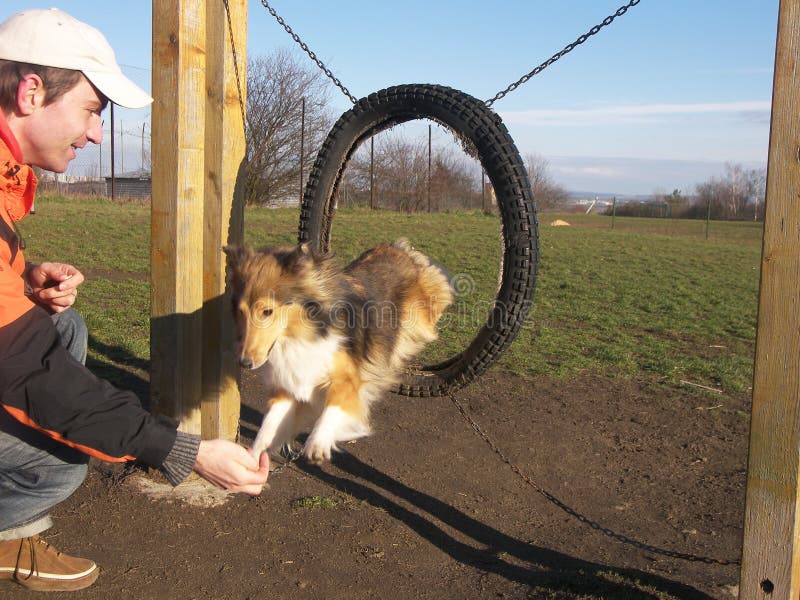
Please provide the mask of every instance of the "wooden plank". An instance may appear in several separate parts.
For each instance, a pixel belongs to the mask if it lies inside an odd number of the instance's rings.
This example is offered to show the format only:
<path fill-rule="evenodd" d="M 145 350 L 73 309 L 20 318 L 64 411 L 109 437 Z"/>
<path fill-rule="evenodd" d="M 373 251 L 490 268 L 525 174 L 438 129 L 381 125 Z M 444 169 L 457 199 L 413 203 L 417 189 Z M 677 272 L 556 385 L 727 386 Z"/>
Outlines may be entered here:
<path fill-rule="evenodd" d="M 798 472 L 800 457 L 800 76 L 800 0 L 782 0 L 780 4 L 774 80 L 766 207 L 751 425 L 743 554 L 740 585 L 740 598 L 749 600 L 758 598 L 785 599 L 800 597 L 800 529 L 798 509 Z"/>
<path fill-rule="evenodd" d="M 205 112 L 205 35 L 206 23 L 205 2 L 184 0 L 164 1 L 154 0 L 152 5 L 153 35 L 152 89 L 155 100 L 152 109 L 153 144 L 152 149 L 151 270 L 151 410 L 179 418 L 184 431 L 200 434 L 201 358 L 203 278 L 204 137 L 203 123 Z"/>
<path fill-rule="evenodd" d="M 241 243 L 243 239 L 243 217 L 244 197 L 240 175 L 245 159 L 245 140 L 242 105 L 239 97 L 244 104 L 246 95 L 247 0 L 228 0 L 231 28 L 223 1 L 207 2 L 207 42 L 206 75 L 207 81 L 205 159 L 205 205 L 203 303 L 203 351 L 202 436 L 207 439 L 220 437 L 233 440 L 237 437 L 240 411 L 239 368 L 234 352 L 235 335 L 229 297 L 225 293 L 225 256 L 221 249 L 226 243 Z M 231 30 L 238 68 L 238 86 L 231 40 Z"/>

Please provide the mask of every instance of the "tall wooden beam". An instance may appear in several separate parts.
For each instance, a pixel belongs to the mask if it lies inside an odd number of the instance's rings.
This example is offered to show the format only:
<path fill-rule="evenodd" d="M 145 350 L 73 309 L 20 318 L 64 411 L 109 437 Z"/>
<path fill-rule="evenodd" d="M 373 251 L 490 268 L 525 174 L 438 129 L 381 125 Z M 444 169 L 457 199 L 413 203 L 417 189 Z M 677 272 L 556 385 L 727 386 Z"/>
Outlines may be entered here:
<path fill-rule="evenodd" d="M 241 241 L 242 229 L 241 205 L 234 202 L 237 175 L 244 156 L 244 136 L 238 92 L 235 81 L 227 14 L 222 0 L 153 0 L 153 112 L 151 247 L 151 410 L 179 418 L 182 430 L 209 437 L 235 438 L 238 426 L 239 406 L 236 365 L 230 352 L 232 338 L 230 318 L 224 298 L 224 260 L 221 247 L 230 241 Z M 246 48 L 246 0 L 229 0 L 234 37 L 238 52 L 240 75 L 243 79 Z"/>
<path fill-rule="evenodd" d="M 184 431 L 200 434 L 201 354 L 203 285 L 203 238 L 204 174 L 205 56 L 206 2 L 153 0 L 153 47 L 152 86 L 153 94 L 152 123 L 151 296 L 151 409 L 180 419 Z"/>
<path fill-rule="evenodd" d="M 761 270 L 761 278 L 750 440 L 743 554 L 740 585 L 740 599 L 795 599 L 800 597 L 800 480 L 798 476 L 800 459 L 800 0 L 780 0 L 767 180 L 767 195 Z"/>
<path fill-rule="evenodd" d="M 221 247 L 227 243 L 241 243 L 243 239 L 243 218 L 244 192 L 237 182 L 243 180 L 239 176 L 245 160 L 244 105 L 246 98 L 246 60 L 247 0 L 209 0 L 207 4 L 207 93 L 206 106 L 205 191 L 203 349 L 202 437 L 236 439 L 240 413 L 239 368 L 234 352 L 235 334 L 229 301 L 225 296 L 225 277 L 226 259 Z"/>

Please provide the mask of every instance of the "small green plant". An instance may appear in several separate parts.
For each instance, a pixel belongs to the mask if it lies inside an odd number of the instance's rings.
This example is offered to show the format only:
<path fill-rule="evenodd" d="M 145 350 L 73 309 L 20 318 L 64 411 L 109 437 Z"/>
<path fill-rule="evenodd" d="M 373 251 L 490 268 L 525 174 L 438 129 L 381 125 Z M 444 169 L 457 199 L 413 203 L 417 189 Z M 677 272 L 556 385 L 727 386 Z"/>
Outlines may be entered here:
<path fill-rule="evenodd" d="M 300 509 L 331 509 L 337 506 L 339 502 L 331 498 L 317 495 L 309 496 L 296 499 L 292 501 L 292 507 Z"/>

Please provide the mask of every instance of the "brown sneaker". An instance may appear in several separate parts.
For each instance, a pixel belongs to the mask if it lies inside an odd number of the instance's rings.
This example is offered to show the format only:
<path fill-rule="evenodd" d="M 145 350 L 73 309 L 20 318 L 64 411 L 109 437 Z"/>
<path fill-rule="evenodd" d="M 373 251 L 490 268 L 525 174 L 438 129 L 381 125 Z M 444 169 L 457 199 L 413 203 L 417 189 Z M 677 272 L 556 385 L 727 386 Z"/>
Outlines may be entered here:
<path fill-rule="evenodd" d="M 44 591 L 66 591 L 79 590 L 89 586 L 97 579 L 99 572 L 97 565 L 91 560 L 68 556 L 58 551 L 36 535 L 32 537 L 0 542 L 0 579 L 10 579 L 31 590 Z"/>

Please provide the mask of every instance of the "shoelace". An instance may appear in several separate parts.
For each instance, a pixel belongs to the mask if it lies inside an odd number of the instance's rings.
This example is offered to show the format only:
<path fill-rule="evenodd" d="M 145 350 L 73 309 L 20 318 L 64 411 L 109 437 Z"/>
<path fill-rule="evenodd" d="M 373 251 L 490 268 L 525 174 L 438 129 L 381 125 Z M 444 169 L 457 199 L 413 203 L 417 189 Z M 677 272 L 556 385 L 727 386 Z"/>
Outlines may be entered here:
<path fill-rule="evenodd" d="M 17 563 L 17 573 L 18 575 L 20 570 L 19 565 L 23 550 L 23 546 L 27 543 L 30 554 L 30 569 L 28 574 L 23 576 L 24 579 L 30 579 L 38 571 L 36 555 L 37 556 L 35 544 L 42 544 L 44 547 L 44 552 L 48 552 L 51 548 L 49 544 L 39 537 L 30 537 L 25 539 L 20 546 Z"/>

